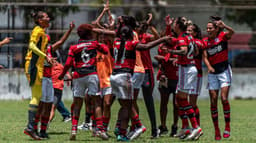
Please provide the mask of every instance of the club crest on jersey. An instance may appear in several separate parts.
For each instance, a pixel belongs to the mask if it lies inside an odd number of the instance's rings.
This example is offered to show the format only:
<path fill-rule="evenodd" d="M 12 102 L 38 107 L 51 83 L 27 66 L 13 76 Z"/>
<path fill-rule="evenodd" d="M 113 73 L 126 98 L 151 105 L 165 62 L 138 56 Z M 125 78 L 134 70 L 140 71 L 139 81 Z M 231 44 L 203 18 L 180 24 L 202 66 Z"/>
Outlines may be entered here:
<path fill-rule="evenodd" d="M 219 42 L 220 41 L 219 38 L 215 38 L 215 42 Z"/>

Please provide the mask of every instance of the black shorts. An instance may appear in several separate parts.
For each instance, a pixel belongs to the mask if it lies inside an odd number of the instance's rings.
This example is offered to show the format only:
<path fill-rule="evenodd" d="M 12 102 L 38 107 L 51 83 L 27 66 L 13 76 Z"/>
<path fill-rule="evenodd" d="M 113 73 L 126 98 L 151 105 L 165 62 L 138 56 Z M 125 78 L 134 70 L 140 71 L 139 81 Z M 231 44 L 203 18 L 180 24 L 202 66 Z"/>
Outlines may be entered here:
<path fill-rule="evenodd" d="M 145 70 L 145 75 L 143 83 L 142 82 L 142 87 L 145 88 L 153 88 L 154 86 L 154 75 L 153 70 Z"/>
<path fill-rule="evenodd" d="M 178 80 L 172 80 L 168 79 L 168 87 L 167 88 L 163 86 L 160 87 L 159 85 L 159 89 L 158 87 L 159 91 L 163 92 L 169 95 L 169 94 L 173 93 L 174 95 L 176 92 L 176 91 Z"/>

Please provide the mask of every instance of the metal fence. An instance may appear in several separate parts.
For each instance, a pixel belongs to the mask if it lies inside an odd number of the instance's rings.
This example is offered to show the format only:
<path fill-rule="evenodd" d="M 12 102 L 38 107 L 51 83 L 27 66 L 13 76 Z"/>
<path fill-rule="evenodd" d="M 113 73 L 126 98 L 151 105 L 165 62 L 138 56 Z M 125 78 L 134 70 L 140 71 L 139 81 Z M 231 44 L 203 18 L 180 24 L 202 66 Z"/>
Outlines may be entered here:
<path fill-rule="evenodd" d="M 14 39 L 11 43 L 0 48 L 0 64 L 8 68 L 20 68 L 24 67 L 24 58 L 28 45 L 29 35 L 33 27 L 33 21 L 29 15 L 33 9 L 42 9 L 48 12 L 52 19 L 50 28 L 48 28 L 47 33 L 49 33 L 51 37 L 51 43 L 53 43 L 59 39 L 68 27 L 70 22 L 74 20 L 76 25 L 77 26 L 83 23 L 88 23 L 96 19 L 102 9 L 102 5 L 83 3 L 70 4 L 64 3 L 11 3 L 0 3 L 0 16 L 1 20 L 0 25 L 0 40 L 7 36 L 13 37 Z M 238 12 L 246 13 L 246 11 L 252 11 L 256 10 L 256 6 L 254 5 L 247 6 L 217 5 L 212 5 L 211 3 L 207 3 L 199 4 L 201 3 L 183 4 L 161 5 L 148 5 L 141 3 L 131 3 L 123 5 L 111 5 L 111 10 L 115 17 L 126 14 L 135 16 L 139 21 L 145 18 L 149 12 L 153 13 L 154 18 L 153 23 L 157 28 L 159 32 L 165 29 L 164 17 L 169 13 L 172 17 L 185 16 L 200 26 L 204 34 L 206 34 L 206 26 L 210 15 L 218 15 L 222 17 L 224 22 L 235 29 L 236 33 L 230 41 L 229 44 L 229 58 L 232 65 L 236 67 L 255 67 L 256 65 L 253 61 L 256 60 L 255 52 L 254 36 L 256 28 L 247 21 L 239 21 L 235 18 L 232 19 L 232 11 L 235 15 Z M 76 34 L 76 30 L 75 29 L 71 35 L 62 47 L 60 51 L 61 55 L 63 55 L 63 59 L 65 60 L 69 46 L 72 44 L 77 42 L 78 38 Z M 152 49 L 152 55 L 156 54 L 156 49 Z M 248 18 L 250 18 L 251 13 L 248 13 Z"/>

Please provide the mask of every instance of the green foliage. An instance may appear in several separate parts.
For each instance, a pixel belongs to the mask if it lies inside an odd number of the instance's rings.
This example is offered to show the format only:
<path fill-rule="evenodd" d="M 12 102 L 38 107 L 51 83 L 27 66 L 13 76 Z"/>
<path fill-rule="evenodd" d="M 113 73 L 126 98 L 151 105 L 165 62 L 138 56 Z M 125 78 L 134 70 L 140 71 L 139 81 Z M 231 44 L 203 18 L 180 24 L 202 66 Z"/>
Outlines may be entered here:
<path fill-rule="evenodd" d="M 27 112 L 29 101 L 0 101 L 0 116 L 1 114 L 0 123 L 0 142 L 3 143 L 11 142 L 14 143 L 26 143 L 32 141 L 28 136 L 23 134 L 23 130 L 27 123 Z M 231 106 L 231 139 L 224 139 L 222 138 L 221 142 L 231 143 L 254 143 L 256 139 L 255 133 L 256 131 L 255 125 L 256 127 L 255 100 L 230 100 Z M 57 112 L 55 118 L 51 123 L 48 129 L 50 139 L 41 142 L 45 142 L 54 143 L 61 142 L 70 142 L 69 137 L 71 129 L 71 123 L 62 123 L 62 118 Z M 210 113 L 209 100 L 200 100 L 198 101 L 200 112 L 201 122 L 201 126 L 203 130 L 204 134 L 198 142 L 206 143 L 215 142 L 214 137 L 214 131 Z M 147 131 L 137 139 L 132 142 L 148 142 L 146 143 L 161 142 L 165 143 L 168 142 L 183 142 L 176 138 L 171 138 L 167 135 L 152 141 L 149 137 L 151 133 L 150 124 L 145 106 L 142 100 L 139 100 L 138 103 L 140 110 L 140 117 L 143 124 L 147 127 Z M 116 142 L 113 132 L 119 106 L 118 102 L 115 101 L 111 109 L 112 109 L 110 127 L 109 133 L 112 136 L 109 141 L 102 141 L 101 139 L 97 138 L 91 136 L 91 132 L 87 131 L 78 131 L 77 140 L 76 142 L 86 143 L 88 142 L 92 143 L 109 142 L 109 143 Z M 170 130 L 172 122 L 172 103 L 170 100 L 168 107 L 167 126 Z M 224 119 L 223 115 L 221 102 L 219 100 L 219 122 L 222 133 L 224 129 Z M 158 126 L 160 122 L 159 115 L 159 101 L 156 101 L 155 104 Z M 80 116 L 79 124 L 83 122 L 84 118 L 84 107 L 82 107 L 81 118 Z M 70 107 L 71 101 L 66 101 L 66 107 Z M 180 119 L 178 123 L 181 123 Z"/>

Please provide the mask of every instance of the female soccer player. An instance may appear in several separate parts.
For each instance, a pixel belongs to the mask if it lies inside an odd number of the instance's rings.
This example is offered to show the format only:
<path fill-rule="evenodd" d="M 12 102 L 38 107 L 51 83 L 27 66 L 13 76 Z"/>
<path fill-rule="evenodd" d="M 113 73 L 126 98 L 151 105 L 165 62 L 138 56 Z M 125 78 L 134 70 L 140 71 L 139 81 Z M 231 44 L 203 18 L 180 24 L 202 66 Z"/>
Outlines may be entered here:
<path fill-rule="evenodd" d="M 189 94 L 189 99 L 190 103 L 192 106 L 195 112 L 196 120 L 197 118 L 198 125 L 200 125 L 200 114 L 199 109 L 197 105 L 197 100 L 199 95 L 200 95 L 202 84 L 202 79 L 203 75 L 202 70 L 202 58 L 204 45 L 201 39 L 202 39 L 201 31 L 199 27 L 195 24 L 190 24 L 187 28 L 187 33 L 192 35 L 194 39 L 194 42 L 197 48 L 198 52 L 198 54 L 194 57 L 195 59 L 195 64 L 198 71 L 197 80 L 197 82 L 195 82 L 196 86 L 195 90 L 191 90 Z"/>
<path fill-rule="evenodd" d="M 70 140 L 76 140 L 77 128 L 80 112 L 83 102 L 83 97 L 84 99 L 86 89 L 88 89 L 88 95 L 92 98 L 94 106 L 94 115 L 96 122 L 96 136 L 97 136 L 105 140 L 109 138 L 105 133 L 103 129 L 102 118 L 102 106 L 101 97 L 97 94 L 99 90 L 99 81 L 96 69 L 96 59 L 97 51 L 107 54 L 107 47 L 102 45 L 98 43 L 98 41 L 93 39 L 93 32 L 92 34 L 93 27 L 89 24 L 82 24 L 77 28 L 77 33 L 80 38 L 79 43 L 70 47 L 68 57 L 63 71 L 59 77 L 59 79 L 62 79 L 70 67 L 73 66 L 75 70 L 73 76 L 73 101 L 72 128 Z"/>
<path fill-rule="evenodd" d="M 175 49 L 176 44 L 172 43 L 171 45 L 161 44 L 159 47 L 158 51 L 158 55 L 155 56 L 155 59 L 157 59 L 160 65 L 160 68 L 158 72 L 157 78 L 159 81 L 159 90 L 161 98 L 160 107 L 160 117 L 161 125 L 159 126 L 160 134 L 161 135 L 166 134 L 168 131 L 166 124 L 166 119 L 168 111 L 167 105 L 169 100 L 169 97 L 172 92 L 173 96 L 173 120 L 172 129 L 170 135 L 171 136 L 172 136 L 176 135 L 177 131 L 178 117 L 178 108 L 176 100 L 176 89 L 178 81 L 178 68 L 176 63 L 177 61 L 177 55 L 170 54 L 167 49 Z M 166 25 L 166 35 L 172 36 L 172 30 L 171 26 L 174 20 L 172 17 L 171 19 L 169 14 L 165 19 Z"/>
<path fill-rule="evenodd" d="M 197 80 L 197 69 L 195 65 L 194 55 L 195 51 L 194 43 L 193 41 L 193 37 L 187 34 L 186 31 L 188 23 L 185 17 L 179 17 L 175 19 L 174 26 L 174 32 L 178 35 L 176 47 L 177 50 L 168 50 L 173 54 L 178 54 L 178 59 L 177 64 L 179 64 L 179 76 L 177 88 L 178 93 L 177 94 L 177 102 L 179 106 L 179 116 L 183 119 L 187 116 L 189 117 L 192 127 L 192 132 L 188 135 L 183 137 L 182 139 L 190 140 L 194 139 L 198 139 L 200 137 L 202 130 L 199 126 L 195 117 L 194 111 L 191 105 L 188 101 L 188 97 L 190 90 L 195 90 L 194 82 L 198 81 Z M 188 126 L 188 122 L 185 122 L 186 120 L 182 120 L 182 130 L 181 130 L 185 135 L 190 132 L 187 128 Z"/>
<path fill-rule="evenodd" d="M 121 122 L 119 134 L 117 137 L 118 142 L 119 141 L 127 141 L 129 140 L 126 135 L 126 131 L 128 126 L 129 116 L 130 112 L 134 114 L 130 116 L 135 116 L 136 111 L 134 107 L 131 103 L 132 103 L 133 97 L 133 86 L 131 82 L 131 76 L 133 72 L 135 64 L 135 57 L 136 49 L 139 50 L 145 50 L 153 47 L 159 44 L 168 40 L 170 40 L 170 37 L 164 37 L 157 40 L 149 43 L 147 44 L 141 44 L 137 41 L 133 40 L 133 33 L 132 29 L 128 26 L 123 26 L 120 31 L 120 40 L 116 40 L 114 43 L 114 60 L 115 58 L 114 68 L 113 72 L 111 76 L 111 83 L 113 90 L 113 94 L 116 95 L 119 100 L 120 106 L 121 104 L 122 113 L 120 117 Z M 136 125 L 139 129 L 141 125 L 139 121 Z M 138 117 L 137 120 L 139 120 Z"/>
<path fill-rule="evenodd" d="M 34 120 L 37 112 L 41 112 L 43 107 L 39 105 L 40 100 L 42 95 L 42 81 L 44 68 L 44 64 L 45 60 L 51 64 L 53 64 L 54 60 L 45 54 L 47 49 L 48 39 L 45 33 L 45 28 L 49 27 L 49 23 L 50 19 L 48 16 L 48 14 L 42 11 L 38 11 L 37 13 L 33 14 L 34 20 L 36 25 L 33 30 L 30 37 L 29 46 L 25 59 L 26 60 L 25 65 L 25 73 L 29 82 L 29 84 L 31 87 L 32 94 L 32 98 L 29 104 L 28 117 L 29 122 L 28 123 L 27 128 L 24 129 L 24 133 L 32 138 L 36 140 L 40 140 L 40 138 L 37 134 L 36 130 L 34 128 L 35 124 L 35 120 Z"/>
<path fill-rule="evenodd" d="M 224 138 L 230 138 L 230 105 L 228 99 L 228 95 L 231 84 L 232 77 L 232 73 L 231 68 L 228 62 L 228 41 L 232 36 L 234 34 L 234 30 L 218 18 L 217 20 L 216 17 L 214 21 L 208 22 L 207 26 L 207 30 L 208 36 L 203 39 L 203 41 L 206 47 L 203 52 L 203 59 L 208 69 L 208 87 L 210 96 L 211 106 L 211 110 L 212 120 L 214 125 L 215 131 L 215 140 L 220 140 L 221 138 L 219 126 L 218 121 L 218 111 L 217 104 L 219 91 L 220 89 L 220 94 L 223 107 L 224 114 L 225 120 L 225 129 L 223 133 Z M 222 29 L 226 29 L 228 31 L 223 33 Z"/>

